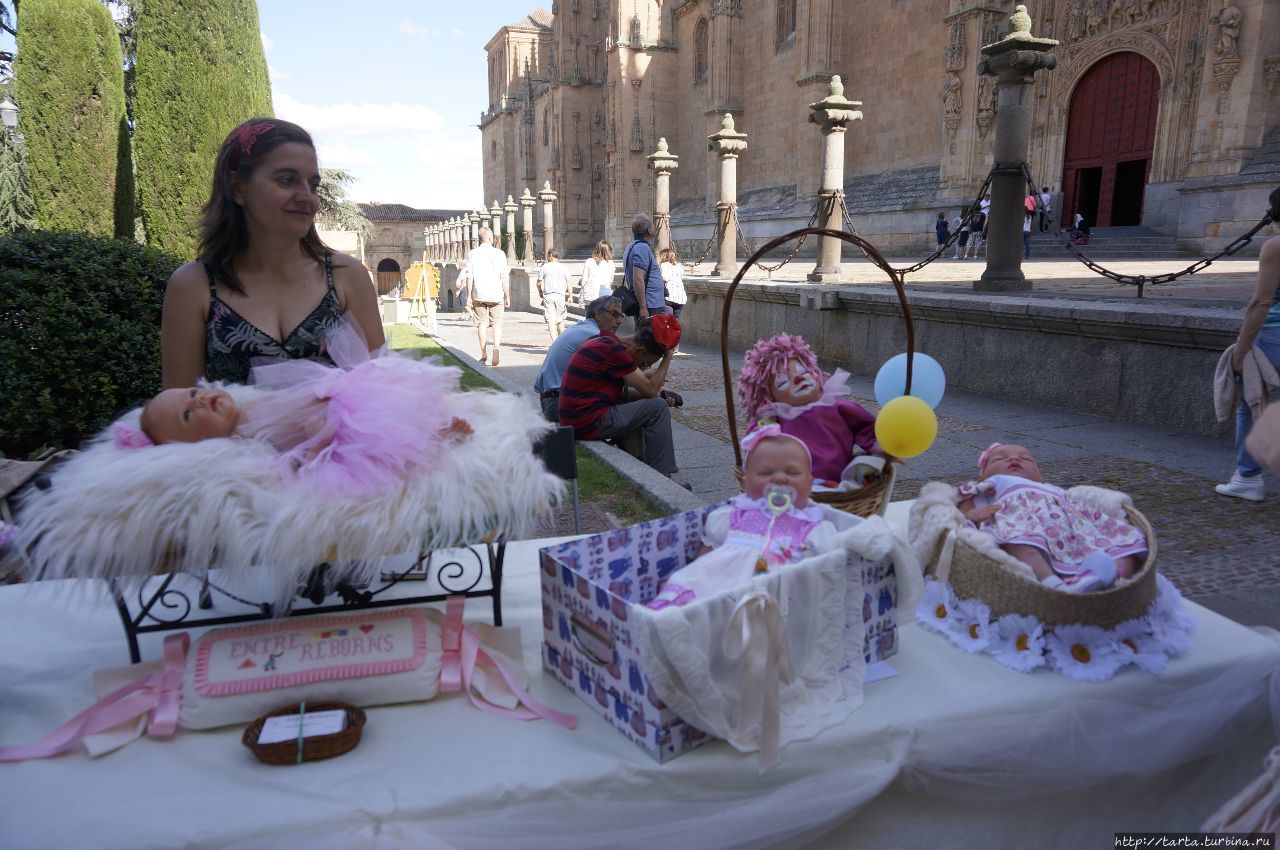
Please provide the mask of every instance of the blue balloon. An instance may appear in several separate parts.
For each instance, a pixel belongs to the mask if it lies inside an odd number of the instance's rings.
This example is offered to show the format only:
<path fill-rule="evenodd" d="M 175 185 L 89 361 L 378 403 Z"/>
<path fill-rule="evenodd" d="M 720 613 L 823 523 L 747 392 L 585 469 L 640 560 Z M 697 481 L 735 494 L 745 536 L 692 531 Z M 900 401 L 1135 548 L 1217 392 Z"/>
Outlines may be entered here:
<path fill-rule="evenodd" d="M 943 396 L 946 384 L 944 372 L 939 363 L 930 356 L 918 352 L 914 355 L 911 395 L 924 401 L 932 408 L 936 408 Z M 874 391 L 877 402 L 883 407 L 889 401 L 905 394 L 907 355 L 903 353 L 895 356 L 887 361 L 878 372 L 874 384 Z"/>

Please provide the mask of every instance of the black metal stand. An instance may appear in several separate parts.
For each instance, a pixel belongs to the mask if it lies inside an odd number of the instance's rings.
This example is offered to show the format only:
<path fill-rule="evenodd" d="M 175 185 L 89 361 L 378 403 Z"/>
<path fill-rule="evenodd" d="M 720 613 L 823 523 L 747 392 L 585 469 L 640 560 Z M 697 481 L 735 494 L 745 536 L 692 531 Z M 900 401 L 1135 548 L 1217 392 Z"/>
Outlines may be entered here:
<path fill-rule="evenodd" d="M 460 555 L 435 567 L 435 582 L 443 592 L 408 596 L 382 596 L 406 581 L 431 580 L 433 551 L 424 551 L 406 571 L 384 573 L 378 583 L 358 587 L 345 582 L 331 564 L 322 564 L 313 569 L 298 595 L 312 604 L 306 607 L 292 607 L 281 616 L 303 616 L 344 612 L 391 606 L 404 606 L 440 602 L 459 594 L 472 598 L 492 597 L 494 625 L 502 626 L 501 592 L 506 541 L 484 544 L 491 586 L 477 590 L 485 574 L 485 561 L 477 547 L 446 551 Z M 141 661 L 138 635 L 191 628 L 201 628 L 269 619 L 277 615 L 273 605 L 245 599 L 215 584 L 207 575 L 202 578 L 187 576 L 200 581 L 194 606 L 189 591 L 173 586 L 178 574 L 164 575 L 159 585 L 148 593 L 146 581 L 137 588 L 137 612 L 131 612 L 122 584 L 116 579 L 109 580 L 109 586 L 124 628 L 132 664 Z M 216 616 L 192 616 L 195 609 L 208 610 L 214 607 L 214 592 L 256 611 Z M 476 559 L 475 578 L 467 582 L 472 569 L 461 560 L 469 554 Z"/>

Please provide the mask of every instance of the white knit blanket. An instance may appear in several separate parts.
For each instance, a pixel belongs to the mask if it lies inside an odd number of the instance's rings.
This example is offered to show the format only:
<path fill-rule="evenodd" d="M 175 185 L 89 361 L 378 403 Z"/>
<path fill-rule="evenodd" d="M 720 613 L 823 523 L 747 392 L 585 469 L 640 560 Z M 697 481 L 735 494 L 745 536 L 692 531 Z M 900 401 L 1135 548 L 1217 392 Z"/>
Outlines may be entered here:
<path fill-rule="evenodd" d="M 30 492 L 19 509 L 15 549 L 26 554 L 31 571 L 41 579 L 118 577 L 137 580 L 156 573 L 224 571 L 228 579 L 256 588 L 286 608 L 304 574 L 323 561 L 343 566 L 355 580 L 367 580 L 380 570 L 382 557 L 433 547 L 473 544 L 492 535 L 523 536 L 536 516 L 560 498 L 562 484 L 531 451 L 532 442 L 550 427 L 527 398 L 492 392 L 453 393 L 448 404 L 475 429 L 472 436 L 443 448 L 434 469 L 409 476 L 391 491 L 355 496 L 315 492 L 278 464 L 276 451 L 262 440 L 218 439 L 129 450 L 115 447 L 109 430 L 53 473 L 50 489 Z M 251 387 L 226 387 L 241 402 L 257 392 Z M 125 417 L 136 424 L 140 409 Z M 414 427 L 412 423 L 389 423 L 389 427 Z"/>

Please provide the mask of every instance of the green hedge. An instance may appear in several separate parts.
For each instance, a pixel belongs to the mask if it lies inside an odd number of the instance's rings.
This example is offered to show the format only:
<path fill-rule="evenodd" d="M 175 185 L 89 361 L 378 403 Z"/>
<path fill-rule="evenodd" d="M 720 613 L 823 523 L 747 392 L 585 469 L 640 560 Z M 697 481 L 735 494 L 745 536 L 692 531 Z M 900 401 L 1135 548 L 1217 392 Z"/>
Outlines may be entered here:
<path fill-rule="evenodd" d="M 0 400 L 0 451 L 10 457 L 25 457 L 44 447 L 71 448 L 109 423 L 120 413 L 151 397 L 160 387 L 159 333 L 162 301 L 166 282 L 181 260 L 131 242 L 68 232 L 35 231 L 0 237 Z"/>
<path fill-rule="evenodd" d="M 194 256 L 199 213 L 209 194 L 215 157 L 222 141 L 237 124 L 251 117 L 273 115 L 270 88 L 255 0 L 146 0 L 138 17 L 135 108 L 137 177 L 141 194 L 143 221 L 149 245 L 184 258 Z"/>
<path fill-rule="evenodd" d="M 125 100 L 123 62 L 118 33 L 109 11 L 97 0 L 23 0 L 16 66 L 17 91 L 36 226 L 44 229 L 73 230 L 132 239 L 134 218 L 131 156 Z"/>

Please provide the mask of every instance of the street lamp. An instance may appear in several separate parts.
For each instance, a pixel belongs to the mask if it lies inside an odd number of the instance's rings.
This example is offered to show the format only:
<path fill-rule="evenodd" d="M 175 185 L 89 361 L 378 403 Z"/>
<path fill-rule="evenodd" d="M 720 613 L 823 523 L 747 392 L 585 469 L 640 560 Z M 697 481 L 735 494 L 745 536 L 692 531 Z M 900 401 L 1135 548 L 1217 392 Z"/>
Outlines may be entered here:
<path fill-rule="evenodd" d="M 3 101 L 0 101 L 0 117 L 7 131 L 11 131 L 15 129 L 17 125 L 18 113 L 18 108 L 11 100 L 6 97 Z"/>

